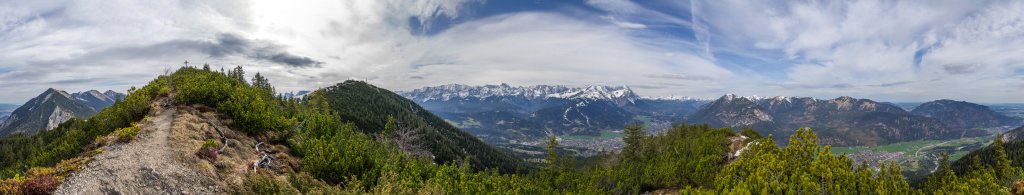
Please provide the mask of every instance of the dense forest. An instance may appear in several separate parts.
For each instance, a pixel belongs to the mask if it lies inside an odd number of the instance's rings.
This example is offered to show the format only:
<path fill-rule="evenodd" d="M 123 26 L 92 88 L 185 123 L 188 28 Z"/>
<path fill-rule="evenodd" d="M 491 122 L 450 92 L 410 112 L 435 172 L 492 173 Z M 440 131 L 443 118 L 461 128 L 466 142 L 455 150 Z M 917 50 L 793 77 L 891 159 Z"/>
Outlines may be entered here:
<path fill-rule="evenodd" d="M 266 78 L 258 75 L 248 82 L 241 67 L 226 71 L 184 67 L 169 75 L 161 76 L 142 88 L 130 90 L 126 98 L 87 120 L 71 120 L 54 129 L 30 136 L 18 135 L 0 140 L 0 172 L 5 179 L 0 184 L 3 193 L 26 193 L 25 189 L 37 189 L 40 183 L 50 184 L 72 170 L 65 161 L 92 152 L 98 136 L 121 132 L 146 115 L 148 107 L 156 97 L 172 97 L 178 104 L 197 104 L 211 107 L 233 119 L 233 127 L 265 141 L 289 147 L 291 155 L 301 158 L 298 171 L 277 175 L 265 172 L 251 173 L 243 186 L 232 188 L 237 194 L 414 194 L 635 194 L 654 191 L 690 194 L 1003 194 L 1011 192 L 1011 183 L 1020 179 L 1020 171 L 1007 156 L 1006 147 L 998 140 L 992 147 L 991 163 L 981 162 L 979 155 L 970 157 L 977 161 L 959 175 L 946 163 L 919 188 L 912 188 L 900 173 L 900 168 L 893 164 L 876 167 L 857 165 L 843 155 L 832 155 L 829 146 L 820 146 L 814 132 L 809 129 L 796 130 L 783 149 L 774 143 L 771 135 L 763 137 L 748 129 L 737 133 L 727 128 L 718 129 L 702 125 L 678 124 L 657 135 L 647 135 L 639 125 L 625 126 L 624 149 L 619 152 L 600 156 L 595 163 L 579 164 L 575 158 L 558 152 L 558 140 L 553 137 L 548 140 L 548 156 L 542 166 L 525 166 L 508 154 L 485 145 L 404 99 L 361 82 L 347 82 L 320 90 L 300 99 L 278 97 Z"/>
<path fill-rule="evenodd" d="M 500 151 L 432 114 L 415 103 L 388 90 L 379 88 L 360 81 L 348 81 L 313 92 L 315 97 L 323 96 L 327 101 L 329 108 L 340 116 L 341 120 L 352 122 L 363 133 L 376 136 L 393 137 L 400 133 L 413 135 L 418 140 L 397 140 L 407 142 L 412 145 L 421 145 L 425 151 L 415 152 L 431 158 L 440 163 L 468 160 L 475 170 L 482 170 L 488 168 L 496 168 L 503 173 L 510 173 L 528 168 L 523 162 L 509 153 Z M 394 127 L 387 127 L 389 123 Z M 382 132 L 386 130 L 396 132 Z"/>

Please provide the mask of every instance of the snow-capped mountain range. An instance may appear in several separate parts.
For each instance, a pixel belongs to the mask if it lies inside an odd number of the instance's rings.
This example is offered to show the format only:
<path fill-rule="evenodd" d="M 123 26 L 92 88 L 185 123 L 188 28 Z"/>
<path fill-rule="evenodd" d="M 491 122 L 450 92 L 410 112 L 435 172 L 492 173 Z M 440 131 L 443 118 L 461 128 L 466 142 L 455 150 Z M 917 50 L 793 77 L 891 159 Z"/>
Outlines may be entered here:
<path fill-rule="evenodd" d="M 474 86 L 454 84 L 431 87 L 426 87 L 405 92 L 401 92 L 402 95 L 416 101 L 423 102 L 434 100 L 447 101 L 454 99 L 459 99 L 472 98 L 483 99 L 491 97 L 520 97 L 532 100 L 537 99 L 559 98 L 564 99 L 590 99 L 611 100 L 615 102 L 633 102 L 641 97 L 636 94 L 627 86 L 599 86 L 595 85 L 582 87 L 571 87 L 552 85 L 520 86 L 511 86 L 507 84 Z"/>
<path fill-rule="evenodd" d="M 417 89 L 399 93 L 403 96 L 416 102 L 425 108 L 461 128 L 491 143 L 504 143 L 508 141 L 521 141 L 542 138 L 552 135 L 599 135 L 602 130 L 618 129 L 635 120 L 645 120 L 652 123 L 665 124 L 682 121 L 684 115 L 695 110 L 699 105 L 708 101 L 687 97 L 641 97 L 627 86 L 596 86 L 572 87 L 553 85 L 519 86 L 511 86 L 507 84 L 475 86 L 452 84 Z"/>
<path fill-rule="evenodd" d="M 301 91 L 294 92 L 290 92 L 280 93 L 279 96 L 286 98 L 302 98 L 312 92 L 308 90 L 299 90 Z"/>

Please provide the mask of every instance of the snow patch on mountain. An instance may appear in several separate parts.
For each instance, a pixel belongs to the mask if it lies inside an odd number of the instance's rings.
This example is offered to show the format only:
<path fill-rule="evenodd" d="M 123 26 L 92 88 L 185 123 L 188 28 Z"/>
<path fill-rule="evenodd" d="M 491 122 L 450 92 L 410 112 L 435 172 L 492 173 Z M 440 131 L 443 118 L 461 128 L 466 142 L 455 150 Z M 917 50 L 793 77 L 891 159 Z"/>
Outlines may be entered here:
<path fill-rule="evenodd" d="M 667 96 L 644 96 L 640 99 L 657 100 L 678 101 L 712 101 L 716 99 L 703 98 L 699 98 L 687 96 L 680 96 L 671 95 Z"/>
<path fill-rule="evenodd" d="M 280 93 L 279 96 L 281 96 L 285 98 L 302 98 L 312 92 L 308 90 L 299 90 L 301 91 L 294 92 L 290 92 Z"/>
<path fill-rule="evenodd" d="M 573 87 L 546 85 L 526 86 L 511 86 L 507 84 L 493 85 L 474 86 L 454 84 L 440 86 L 426 87 L 405 92 L 401 92 L 400 94 L 416 101 L 423 102 L 434 100 L 445 101 L 456 99 L 476 98 L 481 99 L 492 97 L 522 97 L 528 99 L 545 99 L 549 98 L 578 99 L 609 100 L 619 103 L 631 103 L 640 98 L 637 94 L 632 91 L 628 86 L 599 86 L 595 85 L 582 87 Z"/>

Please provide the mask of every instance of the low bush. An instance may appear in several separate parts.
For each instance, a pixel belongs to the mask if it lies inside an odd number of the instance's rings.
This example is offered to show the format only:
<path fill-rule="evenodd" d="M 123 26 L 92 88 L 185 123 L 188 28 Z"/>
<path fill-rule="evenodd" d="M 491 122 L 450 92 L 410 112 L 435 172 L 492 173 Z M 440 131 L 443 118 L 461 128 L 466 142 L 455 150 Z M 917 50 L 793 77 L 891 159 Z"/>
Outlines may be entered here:
<path fill-rule="evenodd" d="M 4 179 L 5 180 L 0 180 L 0 194 L 19 194 L 20 192 L 20 185 L 25 181 L 25 177 L 20 175 L 16 175 L 12 178 Z"/>
<path fill-rule="evenodd" d="M 341 187 L 332 185 L 317 179 L 305 172 L 299 172 L 301 173 L 291 174 L 288 179 L 292 186 L 304 194 L 341 194 L 342 192 Z"/>
<path fill-rule="evenodd" d="M 250 174 L 239 188 L 234 190 L 234 193 L 239 194 L 300 194 L 300 192 L 295 188 L 287 182 L 280 181 L 270 176 L 266 176 L 258 174 Z"/>
<path fill-rule="evenodd" d="M 59 185 L 58 181 L 55 177 L 48 175 L 43 175 L 26 180 L 20 187 L 21 193 L 25 195 L 45 195 L 52 194 L 56 190 Z"/>
<path fill-rule="evenodd" d="M 91 157 L 77 157 L 69 159 L 62 160 L 56 165 L 54 169 L 54 173 L 56 176 L 63 177 L 69 176 L 70 174 L 79 170 L 79 168 L 83 166 L 91 161 Z M 101 149 L 96 149 L 99 150 Z"/>
<path fill-rule="evenodd" d="M 215 149 L 220 147 L 220 144 L 217 143 L 216 140 L 212 139 L 206 139 L 201 147 L 202 148 L 215 148 Z"/>
<path fill-rule="evenodd" d="M 216 161 L 219 154 L 219 150 L 217 149 L 221 146 L 215 140 L 211 139 L 206 139 L 203 143 L 200 148 L 196 153 L 196 155 L 202 158 L 211 162 L 215 162 Z"/>
<path fill-rule="evenodd" d="M 118 137 L 117 141 L 120 142 L 126 142 L 130 141 L 135 138 L 140 130 L 140 129 L 137 124 L 133 123 L 131 126 L 123 128 L 119 128 L 114 131 L 114 134 Z"/>

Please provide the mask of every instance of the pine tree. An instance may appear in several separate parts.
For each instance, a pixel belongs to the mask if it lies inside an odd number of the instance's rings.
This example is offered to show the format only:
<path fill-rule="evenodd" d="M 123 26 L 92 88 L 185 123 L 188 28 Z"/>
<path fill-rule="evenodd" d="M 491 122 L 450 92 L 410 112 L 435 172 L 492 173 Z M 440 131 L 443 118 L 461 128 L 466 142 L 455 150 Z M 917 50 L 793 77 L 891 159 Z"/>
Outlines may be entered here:
<path fill-rule="evenodd" d="M 265 77 L 263 77 L 260 73 L 256 73 L 253 78 L 252 81 L 252 86 L 260 89 L 264 91 L 269 94 L 274 94 L 275 92 L 273 87 L 269 82 L 269 80 Z"/>
<path fill-rule="evenodd" d="M 627 125 L 625 129 L 625 135 L 623 139 L 625 145 L 622 151 L 622 160 L 629 162 L 633 162 L 637 161 L 641 158 L 640 155 L 642 151 L 642 145 L 645 138 L 646 134 L 643 130 L 642 126 L 638 123 L 632 123 L 634 124 Z"/>
<path fill-rule="evenodd" d="M 211 69 L 208 63 L 204 63 L 203 70 L 207 71 L 211 71 Z"/>
<path fill-rule="evenodd" d="M 229 71 L 229 77 L 233 78 L 239 81 L 244 84 L 248 84 L 247 83 L 244 77 L 244 71 L 241 65 L 235 67 L 233 71 Z"/>
<path fill-rule="evenodd" d="M 927 177 L 926 181 L 924 185 L 924 190 L 929 191 L 935 191 L 943 189 L 948 187 L 956 183 L 957 179 L 956 175 L 950 166 L 949 157 L 949 153 L 943 153 L 940 158 L 939 163 L 937 170 Z"/>
<path fill-rule="evenodd" d="M 388 115 L 387 118 L 385 125 L 383 130 L 382 130 L 380 135 L 382 139 L 389 138 L 393 136 L 394 136 L 395 132 L 394 132 L 397 128 L 396 122 L 395 118 L 391 115 Z"/>
<path fill-rule="evenodd" d="M 546 149 L 547 151 L 547 156 L 546 160 L 548 164 L 548 169 L 551 170 L 556 170 L 558 165 L 559 158 L 557 153 L 558 145 L 557 140 L 555 136 L 550 136 L 548 140 L 548 145 Z"/>
<path fill-rule="evenodd" d="M 1016 172 L 1011 165 L 1011 161 L 1008 157 L 1005 148 L 1004 143 L 1002 140 L 1002 135 L 997 135 L 993 143 L 993 148 L 995 155 L 995 163 L 996 177 L 1001 180 L 1006 180 L 1008 181 L 1015 178 L 1010 178 L 1015 174 L 1012 174 Z"/>

